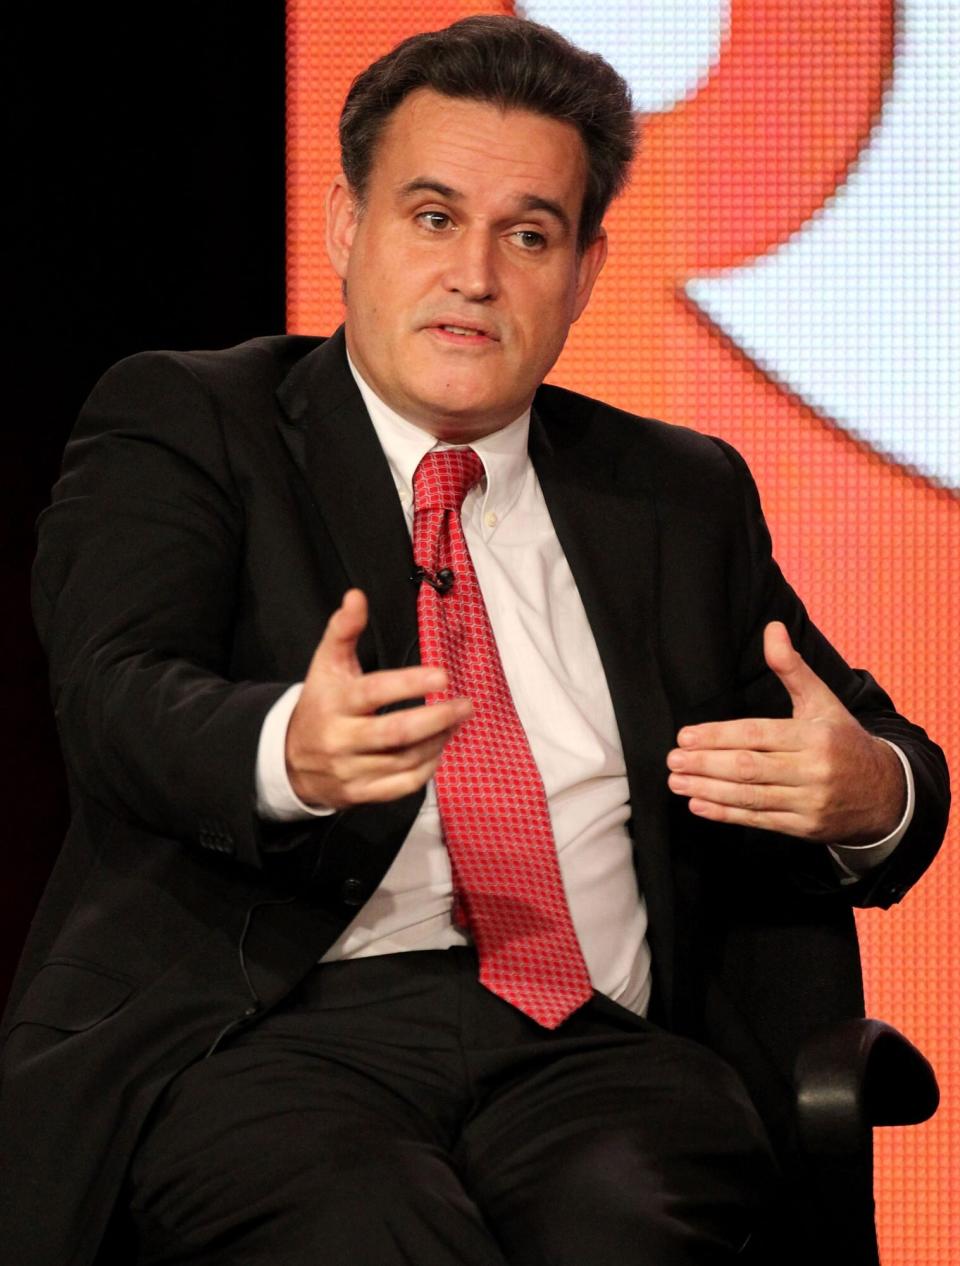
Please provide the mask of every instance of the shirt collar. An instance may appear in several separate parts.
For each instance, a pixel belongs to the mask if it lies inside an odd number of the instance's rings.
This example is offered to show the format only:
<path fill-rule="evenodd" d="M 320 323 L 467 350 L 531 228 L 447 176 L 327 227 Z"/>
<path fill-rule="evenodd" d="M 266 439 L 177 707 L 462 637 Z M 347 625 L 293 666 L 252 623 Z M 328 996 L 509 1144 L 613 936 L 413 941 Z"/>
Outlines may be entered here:
<path fill-rule="evenodd" d="M 528 451 L 530 408 L 499 430 L 470 443 L 484 465 L 485 478 L 479 490 L 480 504 L 477 508 L 478 489 L 468 494 L 465 512 L 473 505 L 479 512 L 482 522 L 489 528 L 495 527 L 511 510 L 519 497 L 530 466 Z M 456 447 L 438 440 L 427 431 L 405 419 L 382 400 L 363 378 L 348 354 L 347 360 L 387 460 L 402 503 L 408 514 L 412 514 L 412 489 L 414 472 L 425 454 L 434 449 Z"/>

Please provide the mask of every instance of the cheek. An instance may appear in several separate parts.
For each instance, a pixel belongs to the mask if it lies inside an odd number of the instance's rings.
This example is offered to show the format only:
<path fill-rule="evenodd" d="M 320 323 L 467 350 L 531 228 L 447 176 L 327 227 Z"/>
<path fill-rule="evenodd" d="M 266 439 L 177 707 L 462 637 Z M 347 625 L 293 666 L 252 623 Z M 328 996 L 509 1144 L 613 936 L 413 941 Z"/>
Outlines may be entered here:
<path fill-rule="evenodd" d="M 533 316 L 528 332 L 534 346 L 544 356 L 556 356 L 564 344 L 570 327 L 570 317 L 565 300 L 554 298 L 551 302 L 546 302 Z"/>
<path fill-rule="evenodd" d="M 563 282 L 553 277 L 529 288 L 523 299 L 524 325 L 530 338 L 538 342 L 554 342 L 558 337 L 562 339 L 572 320 L 575 292 L 567 277 Z"/>

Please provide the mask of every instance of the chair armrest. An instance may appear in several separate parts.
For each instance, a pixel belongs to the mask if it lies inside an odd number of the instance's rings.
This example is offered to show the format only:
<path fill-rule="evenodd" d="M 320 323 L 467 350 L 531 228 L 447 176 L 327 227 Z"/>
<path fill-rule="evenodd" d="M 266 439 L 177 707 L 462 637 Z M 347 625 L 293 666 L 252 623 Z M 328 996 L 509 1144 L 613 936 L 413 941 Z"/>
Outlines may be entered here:
<path fill-rule="evenodd" d="M 939 1088 L 931 1064 L 898 1030 L 883 1022 L 870 1019 L 850 1019 L 817 1030 L 805 1041 L 796 1061 L 794 1072 L 799 1135 L 803 1151 L 809 1156 L 848 1157 L 860 1153 L 867 1144 L 872 1126 L 916 1124 L 931 1118 L 939 1103 Z"/>

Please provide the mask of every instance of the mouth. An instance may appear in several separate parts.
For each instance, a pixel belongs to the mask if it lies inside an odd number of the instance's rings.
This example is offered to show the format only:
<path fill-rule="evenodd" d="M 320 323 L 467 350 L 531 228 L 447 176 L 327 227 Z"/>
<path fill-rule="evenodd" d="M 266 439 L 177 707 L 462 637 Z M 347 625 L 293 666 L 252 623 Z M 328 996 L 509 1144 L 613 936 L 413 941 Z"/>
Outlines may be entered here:
<path fill-rule="evenodd" d="M 471 345 L 479 346 L 491 344 L 500 341 L 493 330 L 486 326 L 472 322 L 465 322 L 440 318 L 426 326 L 426 330 L 446 342 L 464 346 Z"/>

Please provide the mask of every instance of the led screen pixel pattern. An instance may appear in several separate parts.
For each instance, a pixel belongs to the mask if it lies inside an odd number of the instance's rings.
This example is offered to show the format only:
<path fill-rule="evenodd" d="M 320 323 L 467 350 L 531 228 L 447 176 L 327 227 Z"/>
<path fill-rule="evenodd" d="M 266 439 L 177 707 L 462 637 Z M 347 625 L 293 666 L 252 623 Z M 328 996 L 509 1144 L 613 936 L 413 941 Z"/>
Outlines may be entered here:
<path fill-rule="evenodd" d="M 949 0 L 750 0 L 649 0 L 643 5 L 532 0 L 525 12 L 618 59 L 644 109 L 642 150 L 630 189 L 610 214 L 611 261 L 552 378 L 629 409 L 721 435 L 742 450 L 757 477 L 782 565 L 824 630 L 852 662 L 869 665 L 903 709 L 943 742 L 953 768 L 960 750 L 960 240 L 960 6 Z M 869 1010 L 901 1027 L 934 1061 L 945 1099 L 935 1120 L 916 1129 L 877 1132 L 877 1191 L 882 1255 L 887 1266 L 946 1266 L 960 1260 L 960 960 L 960 869 L 950 837 L 932 873 L 900 907 L 860 917 Z M 323 247 L 323 198 L 337 159 L 335 118 L 354 73 L 405 35 L 481 11 L 510 11 L 509 5 L 403 0 L 339 7 L 316 0 L 288 0 L 289 88 L 288 161 L 289 324 L 292 331 L 329 333 L 342 318 L 339 289 Z"/>

